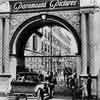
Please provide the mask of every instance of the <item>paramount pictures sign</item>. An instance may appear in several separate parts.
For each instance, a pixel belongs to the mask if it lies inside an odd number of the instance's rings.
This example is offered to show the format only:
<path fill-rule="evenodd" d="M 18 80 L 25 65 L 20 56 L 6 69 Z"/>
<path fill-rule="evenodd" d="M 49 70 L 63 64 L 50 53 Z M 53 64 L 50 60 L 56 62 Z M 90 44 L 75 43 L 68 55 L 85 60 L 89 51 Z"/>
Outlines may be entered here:
<path fill-rule="evenodd" d="M 42 10 L 50 10 L 65 9 L 75 9 L 76 7 L 76 9 L 80 7 L 80 0 L 40 0 L 42 1 L 38 0 L 29 0 L 25 1 L 10 1 L 10 5 L 12 13 L 13 12 L 18 12 L 27 11 Z"/>

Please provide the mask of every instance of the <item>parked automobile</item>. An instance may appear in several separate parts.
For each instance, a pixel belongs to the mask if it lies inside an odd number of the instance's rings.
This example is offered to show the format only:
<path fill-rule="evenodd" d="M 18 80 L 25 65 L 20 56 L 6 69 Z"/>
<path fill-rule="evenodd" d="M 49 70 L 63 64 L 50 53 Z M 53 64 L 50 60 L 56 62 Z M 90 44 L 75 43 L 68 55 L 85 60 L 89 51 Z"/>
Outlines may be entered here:
<path fill-rule="evenodd" d="M 21 72 L 17 75 L 16 79 L 13 79 L 11 83 L 11 90 L 10 95 L 14 95 L 16 96 L 16 100 L 20 100 L 20 98 L 25 98 L 25 100 L 28 100 L 26 99 L 30 96 L 36 97 L 37 99 L 38 100 L 44 100 L 45 98 L 50 96 L 50 92 L 48 91 L 50 91 L 49 82 L 43 80 L 43 76 L 41 80 L 40 78 L 40 75 L 38 73 L 34 72 Z"/>

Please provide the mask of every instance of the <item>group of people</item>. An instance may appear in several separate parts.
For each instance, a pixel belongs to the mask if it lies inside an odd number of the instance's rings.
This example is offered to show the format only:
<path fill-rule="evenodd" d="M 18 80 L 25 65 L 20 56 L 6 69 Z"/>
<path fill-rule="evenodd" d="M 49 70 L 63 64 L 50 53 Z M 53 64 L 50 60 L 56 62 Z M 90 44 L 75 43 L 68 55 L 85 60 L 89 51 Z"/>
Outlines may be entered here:
<path fill-rule="evenodd" d="M 87 99 L 90 100 L 91 96 L 91 87 L 92 81 L 90 73 L 87 78 L 88 79 L 82 79 L 81 81 L 81 85 L 82 95 L 82 99 L 85 100 L 85 98 L 89 98 Z"/>
<path fill-rule="evenodd" d="M 47 74 L 48 75 L 44 76 L 44 80 L 50 83 L 48 84 L 50 88 L 49 87 L 50 91 L 49 89 L 50 97 L 50 98 L 53 97 L 55 89 L 55 85 L 57 84 L 56 76 L 57 75 L 52 72 L 47 72 Z M 42 77 L 41 73 L 40 76 L 41 77 Z M 46 87 L 46 86 L 45 85 L 45 87 Z"/>
<path fill-rule="evenodd" d="M 75 97 L 80 95 L 82 98 L 82 100 L 85 100 L 85 98 L 88 98 L 88 99 L 89 100 L 90 97 L 91 99 L 91 87 L 92 79 L 90 74 L 88 74 L 87 78 L 81 78 L 81 81 L 78 77 L 77 79 L 77 73 L 72 73 L 71 75 L 67 76 L 67 78 L 66 83 L 68 88 L 72 89 L 72 95 L 73 93 L 72 97 L 73 95 L 73 100 L 74 100 Z M 78 93 L 79 93 L 79 94 L 78 95 Z M 87 99 L 86 99 L 86 100 L 87 100 Z"/>
<path fill-rule="evenodd" d="M 68 83 L 67 81 L 68 88 L 72 89 L 73 99 L 71 100 L 75 100 L 75 99 L 77 95 L 77 92 L 81 93 L 79 94 L 78 95 L 80 95 L 82 98 L 82 100 L 85 100 L 85 98 L 90 98 L 91 96 L 91 86 L 92 80 L 90 74 L 88 74 L 88 76 L 85 80 L 84 78 L 80 80 L 77 78 L 77 73 L 75 73 L 77 72 L 73 73 L 67 77 L 67 79 Z M 52 90 L 54 89 L 56 84 L 57 84 L 57 78 L 56 80 L 57 76 L 56 74 L 53 74 L 53 72 L 49 72 L 45 78 L 45 80 L 47 80 L 50 84 L 50 91 L 51 93 L 49 94 L 52 94 Z"/>
<path fill-rule="evenodd" d="M 80 95 L 82 99 L 83 100 L 88 100 L 86 99 L 90 100 L 91 96 L 91 89 L 92 79 L 90 74 L 88 74 L 87 78 L 83 78 L 79 81 L 78 77 L 77 79 L 77 75 L 75 72 L 72 76 L 71 74 L 70 84 L 71 90 L 72 88 L 73 99 L 72 100 L 74 100 L 74 99 L 77 95 Z M 78 82 L 79 82 L 79 83 L 78 84 Z M 78 93 L 79 93 L 80 94 L 78 94 Z"/>
<path fill-rule="evenodd" d="M 77 83 L 78 81 L 77 77 L 77 73 L 73 73 L 73 74 L 68 75 L 65 81 L 66 82 L 66 86 L 69 88 L 77 87 Z"/>

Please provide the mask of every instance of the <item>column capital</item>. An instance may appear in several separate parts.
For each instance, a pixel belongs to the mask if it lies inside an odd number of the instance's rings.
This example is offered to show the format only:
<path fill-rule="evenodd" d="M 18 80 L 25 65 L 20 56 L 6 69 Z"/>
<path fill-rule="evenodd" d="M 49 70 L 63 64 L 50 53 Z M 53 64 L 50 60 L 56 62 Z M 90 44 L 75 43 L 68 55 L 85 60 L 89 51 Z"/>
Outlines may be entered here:
<path fill-rule="evenodd" d="M 7 19 L 5 18 L 10 19 L 10 14 L 0 14 L 0 19 L 3 18 L 4 18 Z"/>
<path fill-rule="evenodd" d="M 81 9 L 80 12 L 80 14 L 87 14 L 91 13 L 93 14 L 98 11 L 94 9 L 89 9 L 91 10 L 87 9 Z"/>

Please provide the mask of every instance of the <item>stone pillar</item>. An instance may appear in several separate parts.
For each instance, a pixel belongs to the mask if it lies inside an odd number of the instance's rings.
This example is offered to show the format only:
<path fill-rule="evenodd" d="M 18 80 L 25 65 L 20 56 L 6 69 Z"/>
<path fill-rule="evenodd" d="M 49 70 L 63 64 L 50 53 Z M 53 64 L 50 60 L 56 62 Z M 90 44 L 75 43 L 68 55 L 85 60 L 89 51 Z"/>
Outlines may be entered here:
<path fill-rule="evenodd" d="M 88 54 L 88 58 L 89 72 L 92 74 L 90 75 L 95 75 L 96 74 L 95 71 L 96 66 L 95 65 L 95 50 L 96 46 L 95 37 L 94 29 L 95 25 L 94 18 L 94 13 L 93 12 L 89 12 L 88 17 L 88 51 L 89 49 Z M 97 90 L 97 86 L 96 79 L 93 80 L 92 78 L 91 90 L 92 89 L 91 93 L 94 95 L 96 94 Z"/>
<path fill-rule="evenodd" d="M 80 56 L 77 56 L 76 59 L 76 67 L 78 76 L 78 78 L 81 73 L 81 66 L 80 68 L 81 64 L 81 61 Z"/>
<path fill-rule="evenodd" d="M 3 29 L 3 22 L 1 17 L 0 20 L 0 73 L 2 73 L 2 41 Z"/>
<path fill-rule="evenodd" d="M 5 20 L 4 31 L 4 68 L 5 66 L 4 70 L 5 68 L 5 73 L 9 73 L 9 20 L 6 16 Z"/>
<path fill-rule="evenodd" d="M 8 66 L 9 68 L 9 61 L 6 59 L 9 59 L 9 38 L 8 40 L 9 36 L 9 22 L 5 20 L 7 19 L 3 18 L 6 16 L 2 15 L 2 20 L 0 17 L 0 72 L 1 70 L 0 75 L 0 94 L 3 94 L 1 95 L 0 96 L 1 99 L 3 95 L 4 98 L 5 96 L 5 100 L 7 100 L 7 96 L 10 91 L 10 84 L 11 80 L 9 79 L 11 79 L 11 75 L 7 72 L 9 72 Z"/>
<path fill-rule="evenodd" d="M 81 33 L 82 47 L 82 74 L 87 74 L 87 31 L 86 27 L 87 27 L 86 21 L 86 17 L 85 13 L 81 13 Z"/>
<path fill-rule="evenodd" d="M 10 60 L 9 65 L 9 70 L 12 77 L 12 78 L 16 78 L 16 69 L 17 61 L 15 56 L 10 56 L 10 58 L 9 62 Z"/>
<path fill-rule="evenodd" d="M 89 69 L 91 74 L 95 74 L 95 54 L 94 53 L 96 52 L 94 52 L 96 44 L 95 46 L 94 34 L 95 36 L 94 31 L 94 26 L 96 24 L 92 21 L 94 21 L 93 18 L 94 14 L 90 12 L 88 15 L 88 30 L 89 28 L 88 37 L 88 51 L 89 49 L 88 53 L 89 67 Z"/>

